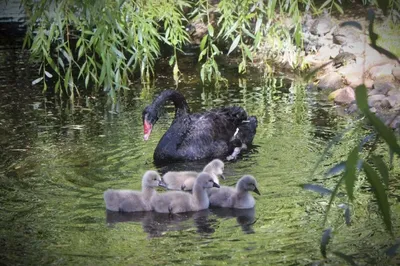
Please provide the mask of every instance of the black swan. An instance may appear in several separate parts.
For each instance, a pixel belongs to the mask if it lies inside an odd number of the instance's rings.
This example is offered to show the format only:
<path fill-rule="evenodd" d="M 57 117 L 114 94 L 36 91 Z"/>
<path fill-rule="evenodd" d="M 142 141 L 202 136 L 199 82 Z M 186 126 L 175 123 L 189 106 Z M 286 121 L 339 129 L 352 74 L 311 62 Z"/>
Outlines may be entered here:
<path fill-rule="evenodd" d="M 257 120 L 255 116 L 248 116 L 246 112 L 243 108 L 236 106 L 218 108 L 200 113 L 191 114 L 185 98 L 180 92 L 173 90 L 165 90 L 149 105 L 144 109 L 142 115 L 144 131 L 144 140 L 148 140 L 154 125 L 158 121 L 160 108 L 168 101 L 172 101 L 175 107 L 175 117 L 170 127 L 160 140 L 154 152 L 154 159 L 156 163 L 180 161 L 191 161 L 212 158 L 221 158 L 229 155 L 227 159 L 235 159 L 241 149 L 252 143 L 254 137 L 256 132 Z"/>

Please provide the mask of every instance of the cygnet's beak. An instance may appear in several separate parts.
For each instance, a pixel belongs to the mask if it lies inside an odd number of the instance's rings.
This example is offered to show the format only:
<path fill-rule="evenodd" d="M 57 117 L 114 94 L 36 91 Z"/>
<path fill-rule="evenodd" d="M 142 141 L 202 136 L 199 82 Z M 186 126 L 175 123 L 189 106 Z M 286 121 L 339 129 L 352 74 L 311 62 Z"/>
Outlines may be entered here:
<path fill-rule="evenodd" d="M 161 181 L 160 179 L 159 184 L 158 186 L 163 188 L 168 189 L 168 185 L 162 180 Z"/>
<path fill-rule="evenodd" d="M 214 182 L 213 183 L 213 187 L 220 188 L 220 185 Z"/>
<path fill-rule="evenodd" d="M 224 175 L 222 174 L 220 174 L 220 176 L 224 181 L 226 179 Z"/>
<path fill-rule="evenodd" d="M 261 195 L 257 187 L 255 187 L 254 192 L 258 194 L 259 195 Z"/>

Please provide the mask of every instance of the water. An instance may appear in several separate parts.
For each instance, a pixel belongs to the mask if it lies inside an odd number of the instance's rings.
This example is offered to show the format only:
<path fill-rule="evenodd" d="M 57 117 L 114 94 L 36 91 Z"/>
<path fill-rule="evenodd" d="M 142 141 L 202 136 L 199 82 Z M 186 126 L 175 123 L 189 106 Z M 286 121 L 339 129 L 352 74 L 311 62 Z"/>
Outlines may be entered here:
<path fill-rule="evenodd" d="M 150 141 L 142 142 L 141 111 L 159 92 L 173 85 L 168 73 L 158 77 L 154 85 L 144 87 L 135 83 L 115 104 L 103 97 L 87 96 L 72 103 L 55 97 L 42 95 L 39 88 L 29 85 L 36 77 L 36 68 L 27 63 L 27 54 L 13 47 L 3 46 L 0 50 L 0 91 L 2 95 L 0 105 L 1 140 L 0 205 L 0 257 L 3 264 L 120 265 L 171 265 L 178 264 L 201 265 L 310 265 L 322 260 L 319 245 L 323 231 L 331 225 L 336 229 L 328 248 L 328 265 L 343 265 L 345 261 L 333 255 L 330 251 L 339 251 L 351 256 L 360 264 L 382 265 L 395 262 L 384 257 L 385 250 L 394 242 L 384 230 L 373 198 L 367 190 L 359 188 L 356 193 L 357 200 L 352 208 L 352 226 L 346 227 L 342 209 L 333 207 L 326 226 L 322 226 L 325 210 L 330 198 L 301 188 L 306 183 L 319 184 L 333 190 L 337 179 L 323 177 L 323 172 L 340 159 L 345 158 L 350 146 L 342 145 L 321 165 L 314 177 L 310 177 L 310 172 L 330 139 L 352 122 L 350 118 L 338 116 L 336 111 L 318 93 L 305 90 L 301 84 L 278 74 L 267 80 L 255 72 L 246 81 L 227 71 L 231 87 L 218 89 L 201 85 L 191 62 L 186 62 L 186 69 L 192 69 L 179 86 L 194 112 L 234 103 L 243 106 L 249 113 L 258 117 L 259 125 L 253 148 L 234 162 L 226 162 L 226 179 L 223 185 L 234 185 L 243 174 L 252 174 L 257 178 L 261 196 L 256 195 L 256 209 L 243 211 L 224 209 L 215 209 L 171 216 L 152 213 L 119 214 L 105 211 L 102 193 L 108 188 L 123 188 L 140 189 L 141 177 L 146 170 L 156 168 L 152 161 L 152 154 L 158 141 L 169 125 L 173 116 L 173 106 L 166 108 L 166 113 L 155 126 Z M 202 169 L 204 162 L 168 165 L 157 169 L 162 173 L 172 169 Z M 391 200 L 394 224 L 398 224 L 398 201 Z M 336 203 L 347 203 L 345 198 L 339 198 Z M 345 140 L 352 144 L 357 136 Z"/>

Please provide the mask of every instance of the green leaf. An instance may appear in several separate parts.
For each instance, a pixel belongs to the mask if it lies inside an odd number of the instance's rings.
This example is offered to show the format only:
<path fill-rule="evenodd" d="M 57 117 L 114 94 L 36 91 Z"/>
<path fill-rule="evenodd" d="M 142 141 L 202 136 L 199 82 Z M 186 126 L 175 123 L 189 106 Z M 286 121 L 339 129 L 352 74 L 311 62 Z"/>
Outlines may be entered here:
<path fill-rule="evenodd" d="M 217 46 L 214 44 L 212 44 L 212 48 L 213 52 L 217 55 L 221 53 Z"/>
<path fill-rule="evenodd" d="M 344 176 L 342 176 L 337 183 L 331 195 L 331 197 L 325 213 L 325 215 L 323 224 L 324 226 L 327 220 L 328 214 L 332 205 L 333 201 L 336 196 L 338 192 L 338 190 L 340 186 L 344 179 Z"/>
<path fill-rule="evenodd" d="M 203 50 L 200 54 L 198 59 L 199 63 L 202 59 L 205 54 L 206 56 L 207 50 Z"/>
<path fill-rule="evenodd" d="M 369 112 L 369 109 L 367 97 L 367 90 L 365 86 L 366 85 L 361 85 L 355 88 L 356 95 L 356 100 L 358 108 L 365 114 L 365 113 Z"/>
<path fill-rule="evenodd" d="M 72 60 L 69 54 L 63 49 L 61 49 L 61 51 L 64 56 L 71 65 L 71 63 Z"/>
<path fill-rule="evenodd" d="M 389 181 L 389 172 L 387 166 L 383 160 L 380 156 L 372 155 L 372 159 L 376 168 L 377 168 L 381 176 L 383 181 L 386 186 L 387 187 L 388 187 Z"/>
<path fill-rule="evenodd" d="M 244 74 L 246 71 L 246 65 L 245 61 L 242 60 L 238 67 L 238 71 L 240 74 Z"/>
<path fill-rule="evenodd" d="M 86 65 L 88 61 L 85 61 L 81 67 L 80 66 L 80 70 L 78 76 L 78 80 L 80 77 L 83 73 L 85 71 Z"/>
<path fill-rule="evenodd" d="M 231 45 L 229 50 L 227 54 L 228 55 L 237 47 L 241 38 L 241 37 L 239 34 L 234 40 Z"/>
<path fill-rule="evenodd" d="M 300 26 L 297 26 L 294 34 L 294 38 L 297 46 L 300 46 L 301 45 L 301 41 L 302 37 Z"/>
<path fill-rule="evenodd" d="M 207 43 L 208 35 L 205 35 L 202 39 L 200 45 L 200 51 L 203 51 L 206 44 Z"/>
<path fill-rule="evenodd" d="M 214 29 L 212 25 L 210 24 L 209 23 L 207 29 L 208 27 L 208 32 L 211 37 L 215 36 L 214 35 Z"/>
<path fill-rule="evenodd" d="M 169 65 L 172 66 L 174 64 L 175 60 L 175 56 L 171 56 L 170 60 L 169 61 Z"/>
<path fill-rule="evenodd" d="M 350 124 L 344 131 L 338 134 L 333 138 L 329 142 L 319 159 L 315 165 L 311 172 L 310 179 L 312 179 L 315 173 L 319 166 L 322 162 L 326 156 L 329 156 L 329 152 L 332 147 L 336 144 L 339 143 L 346 133 L 347 133 L 354 128 L 354 124 Z"/>
<path fill-rule="evenodd" d="M 59 78 L 55 85 L 55 92 L 58 92 L 60 88 L 60 80 Z"/>
<path fill-rule="evenodd" d="M 65 74 L 64 83 L 64 88 L 67 92 L 68 90 L 69 84 L 69 80 L 71 76 L 71 68 L 70 66 L 67 70 L 67 73 Z"/>
<path fill-rule="evenodd" d="M 85 86 L 87 89 L 88 85 L 88 84 L 90 76 L 91 75 L 87 74 L 85 80 Z"/>
<path fill-rule="evenodd" d="M 44 71 L 46 76 L 49 78 L 52 78 L 54 76 L 52 74 L 46 71 Z"/>
<path fill-rule="evenodd" d="M 85 48 L 86 47 L 82 46 L 79 48 L 78 55 L 78 59 L 80 59 L 83 54 L 85 50 Z"/>
<path fill-rule="evenodd" d="M 60 58 L 62 57 L 58 57 L 57 59 L 58 63 L 62 68 L 63 70 L 64 68 L 64 63 L 62 59 Z"/>
<path fill-rule="evenodd" d="M 393 151 L 399 155 L 400 155 L 400 146 L 398 145 L 396 137 L 391 129 L 386 126 L 376 115 L 370 112 L 367 115 L 367 116 L 369 120 L 374 127 L 375 129 L 378 133 L 393 150 Z"/>
<path fill-rule="evenodd" d="M 120 51 L 113 45 L 112 44 L 111 48 L 114 52 L 115 54 L 121 58 L 126 59 L 124 54 Z"/>
<path fill-rule="evenodd" d="M 202 83 L 204 83 L 205 73 L 205 65 L 203 65 L 200 72 L 200 76 Z"/>
<path fill-rule="evenodd" d="M 253 61 L 253 57 L 251 52 L 247 45 L 245 44 L 243 44 L 243 47 L 247 57 L 252 61 Z"/>
<path fill-rule="evenodd" d="M 394 154 L 393 149 L 389 148 L 389 169 L 392 169 L 393 167 L 393 160 Z"/>
<path fill-rule="evenodd" d="M 350 200 L 353 201 L 354 199 L 353 188 L 354 190 L 354 185 L 356 178 L 356 174 L 357 164 L 358 158 L 359 146 L 357 146 L 353 148 L 353 149 L 350 153 L 347 159 L 346 164 L 346 168 L 345 170 L 344 177 L 346 188 L 347 193 Z"/>
<path fill-rule="evenodd" d="M 258 32 L 256 35 L 256 37 L 254 41 L 254 45 L 253 43 L 254 48 L 257 48 L 261 40 L 261 36 L 262 38 L 261 33 L 262 32 Z"/>
<path fill-rule="evenodd" d="M 224 39 L 226 39 L 235 31 L 238 26 L 239 21 L 237 20 L 232 26 L 224 35 Z M 222 31 L 221 32 L 222 34 Z"/>
<path fill-rule="evenodd" d="M 333 2 L 334 5 L 338 11 L 342 14 L 344 14 L 344 12 L 340 5 L 335 2 Z"/>
<path fill-rule="evenodd" d="M 320 247 L 321 255 L 325 258 L 327 258 L 327 246 L 329 243 L 331 238 L 332 228 L 325 229 L 322 235 L 320 243 Z"/>
<path fill-rule="evenodd" d="M 262 23 L 262 17 L 258 17 L 256 22 L 255 29 L 255 30 L 256 35 L 259 31 Z"/>
<path fill-rule="evenodd" d="M 370 112 L 369 109 L 367 99 L 367 90 L 365 86 L 361 85 L 356 88 L 356 96 L 357 104 L 359 108 L 368 119 L 378 133 L 385 141 L 394 152 L 400 155 L 400 146 L 398 145 L 396 137 L 391 129 L 386 126 L 380 119 L 376 117 L 376 115 Z"/>
<path fill-rule="evenodd" d="M 243 24 L 242 30 L 243 30 L 245 34 L 253 39 L 255 39 L 255 35 L 251 33 L 248 29 L 247 30 Z"/>
<path fill-rule="evenodd" d="M 377 200 L 378 206 L 387 229 L 391 234 L 392 232 L 392 227 L 390 210 L 390 206 L 388 200 L 387 195 L 383 186 L 375 170 L 366 162 L 364 162 L 363 167 L 365 173 L 367 177 L 368 182 L 370 183 L 373 189 L 373 191 Z"/>
<path fill-rule="evenodd" d="M 32 85 L 34 85 L 38 83 L 44 79 L 44 77 L 39 77 L 41 78 L 38 78 L 33 81 L 32 80 Z"/>
<path fill-rule="evenodd" d="M 321 5 L 320 10 L 321 10 L 333 1 L 335 0 L 327 0 Z"/>

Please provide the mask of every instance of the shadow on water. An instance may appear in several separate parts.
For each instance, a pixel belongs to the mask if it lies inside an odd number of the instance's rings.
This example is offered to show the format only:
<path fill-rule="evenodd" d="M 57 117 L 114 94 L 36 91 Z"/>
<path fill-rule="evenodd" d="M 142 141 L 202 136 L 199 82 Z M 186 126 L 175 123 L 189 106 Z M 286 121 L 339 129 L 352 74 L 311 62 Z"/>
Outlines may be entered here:
<path fill-rule="evenodd" d="M 148 235 L 148 237 L 159 237 L 165 235 L 166 232 L 175 231 L 180 231 L 190 229 L 195 226 L 198 234 L 211 234 L 215 232 L 216 222 L 216 218 L 227 219 L 236 218 L 237 223 L 242 229 L 244 233 L 254 233 L 252 227 L 255 222 L 255 209 L 242 209 L 220 208 L 213 208 L 200 211 L 176 214 L 166 214 L 154 212 L 135 212 L 133 213 L 117 212 L 106 210 L 106 222 L 111 227 L 115 227 L 117 223 L 131 222 L 140 223 L 143 229 Z"/>

